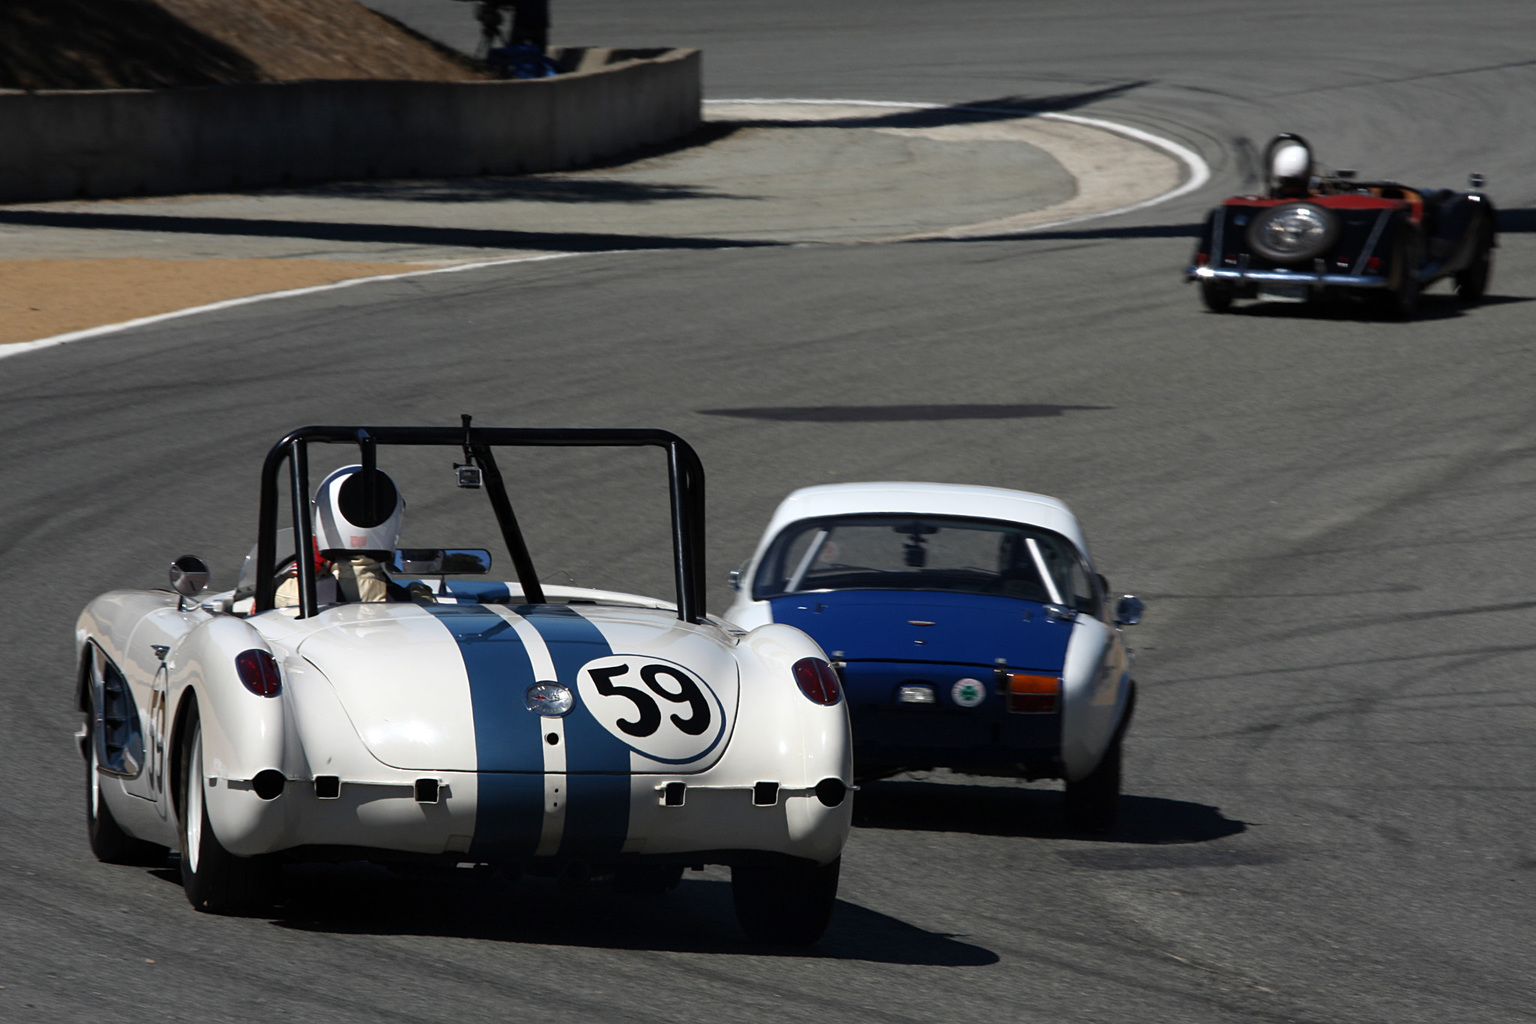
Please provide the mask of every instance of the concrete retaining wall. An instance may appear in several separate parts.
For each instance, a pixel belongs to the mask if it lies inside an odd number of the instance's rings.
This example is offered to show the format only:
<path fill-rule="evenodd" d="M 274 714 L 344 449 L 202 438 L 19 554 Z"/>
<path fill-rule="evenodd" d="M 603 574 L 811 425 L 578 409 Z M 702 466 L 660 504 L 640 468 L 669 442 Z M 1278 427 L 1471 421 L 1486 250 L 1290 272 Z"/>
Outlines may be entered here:
<path fill-rule="evenodd" d="M 633 51 L 586 49 L 555 54 L 573 72 L 546 79 L 459 83 L 335 80 L 154 90 L 0 92 L 0 202 L 173 193 L 365 178 L 474 176 L 570 168 L 689 134 L 701 120 L 701 57 L 698 50 Z"/>

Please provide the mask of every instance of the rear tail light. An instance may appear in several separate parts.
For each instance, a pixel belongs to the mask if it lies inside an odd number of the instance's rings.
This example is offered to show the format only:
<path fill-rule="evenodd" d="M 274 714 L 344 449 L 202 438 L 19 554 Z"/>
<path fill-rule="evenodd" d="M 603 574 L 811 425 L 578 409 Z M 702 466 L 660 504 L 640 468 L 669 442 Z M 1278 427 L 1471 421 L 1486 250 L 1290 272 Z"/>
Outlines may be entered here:
<path fill-rule="evenodd" d="M 807 698 L 819 704 L 830 706 L 837 704 L 841 697 L 839 681 L 837 675 L 828 662 L 818 658 L 809 657 L 798 660 L 793 666 L 793 672 L 797 683 Z"/>
<path fill-rule="evenodd" d="M 264 697 L 276 697 L 281 691 L 281 680 L 278 667 L 272 654 L 264 650 L 250 649 L 236 655 L 235 660 L 237 671 L 241 681 L 251 693 Z"/>
<path fill-rule="evenodd" d="M 1050 713 L 1058 710 L 1060 699 L 1060 678 L 1053 676 L 1017 673 L 1011 673 L 1008 678 L 1008 710 L 1012 713 Z"/>
<path fill-rule="evenodd" d="M 1195 264 L 1198 267 L 1204 267 L 1208 265 L 1209 261 L 1209 257 L 1207 253 L 1196 253 Z"/>
<path fill-rule="evenodd" d="M 1380 272 L 1381 266 L 1381 262 L 1380 257 L 1372 256 L 1367 259 L 1365 266 L 1366 273 L 1371 274 L 1376 274 Z"/>

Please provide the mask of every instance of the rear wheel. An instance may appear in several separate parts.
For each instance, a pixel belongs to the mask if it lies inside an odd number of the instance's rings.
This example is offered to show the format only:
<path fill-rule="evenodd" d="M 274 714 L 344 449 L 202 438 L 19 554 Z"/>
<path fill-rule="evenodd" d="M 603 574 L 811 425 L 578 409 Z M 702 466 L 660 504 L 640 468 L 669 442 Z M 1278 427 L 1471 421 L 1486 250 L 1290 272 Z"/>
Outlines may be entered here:
<path fill-rule="evenodd" d="M 1485 238 L 1480 245 L 1478 254 L 1471 265 L 1454 275 L 1454 287 L 1459 300 L 1468 304 L 1477 303 L 1484 297 L 1491 274 L 1492 264 L 1492 251 L 1491 242 Z"/>
<path fill-rule="evenodd" d="M 732 891 L 738 922 L 752 942 L 783 945 L 809 945 L 820 939 L 828 925 L 836 899 L 840 862 L 839 858 L 825 865 L 802 861 L 736 865 L 732 867 Z"/>
<path fill-rule="evenodd" d="M 194 707 L 186 724 L 187 737 L 182 746 L 181 773 L 181 879 L 189 901 L 197 910 L 223 914 L 251 913 L 265 909 L 274 901 L 279 866 L 272 857 L 237 857 L 220 844 L 210 824 L 205 803 L 203 757 L 200 722 Z"/>
<path fill-rule="evenodd" d="M 1235 288 L 1230 282 L 1214 280 L 1201 280 L 1200 285 L 1202 298 L 1206 307 L 1211 311 L 1217 313 L 1222 313 L 1229 310 L 1235 296 Z"/>
<path fill-rule="evenodd" d="M 1084 778 L 1075 782 L 1067 781 L 1065 789 L 1065 813 L 1069 827 L 1077 831 L 1099 833 L 1106 831 L 1112 826 L 1117 816 L 1121 790 L 1122 738 L 1117 734 L 1097 766 Z"/>

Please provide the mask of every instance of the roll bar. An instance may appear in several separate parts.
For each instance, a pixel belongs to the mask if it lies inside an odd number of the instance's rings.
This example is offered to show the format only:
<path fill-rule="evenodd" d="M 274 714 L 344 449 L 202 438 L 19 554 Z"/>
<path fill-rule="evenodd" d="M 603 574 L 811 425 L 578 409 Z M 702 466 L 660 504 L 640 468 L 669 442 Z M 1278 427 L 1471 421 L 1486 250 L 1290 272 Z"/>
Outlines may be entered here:
<path fill-rule="evenodd" d="M 288 433 L 267 453 L 261 474 L 254 613 L 264 612 L 275 607 L 280 473 L 287 463 L 295 538 L 300 599 L 299 618 L 317 613 L 316 580 L 313 558 L 314 530 L 311 514 L 308 451 L 310 444 L 356 444 L 365 470 L 376 467 L 378 445 L 461 447 L 468 462 L 478 467 L 527 604 L 544 603 L 545 597 L 492 450 L 499 447 L 660 447 L 667 453 L 674 556 L 677 615 L 683 621 L 698 623 L 704 620 L 704 533 L 705 529 L 704 472 L 696 452 L 686 441 L 666 430 L 581 428 L 562 429 L 474 428 L 466 415 L 460 427 L 303 426 Z M 365 473 L 365 486 L 372 486 L 372 473 Z"/>

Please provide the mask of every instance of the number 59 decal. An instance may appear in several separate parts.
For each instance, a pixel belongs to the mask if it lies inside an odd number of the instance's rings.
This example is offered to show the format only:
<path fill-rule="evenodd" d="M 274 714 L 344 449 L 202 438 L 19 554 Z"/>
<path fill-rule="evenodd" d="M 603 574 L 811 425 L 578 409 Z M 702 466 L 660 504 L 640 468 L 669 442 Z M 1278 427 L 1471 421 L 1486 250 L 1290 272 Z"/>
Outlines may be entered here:
<path fill-rule="evenodd" d="M 583 704 L 604 728 L 634 750 L 656 761 L 683 764 L 701 757 L 713 747 L 721 735 L 724 715 L 720 700 L 701 677 L 682 666 L 648 657 L 619 655 L 600 658 L 586 664 L 578 673 L 578 690 Z"/>

